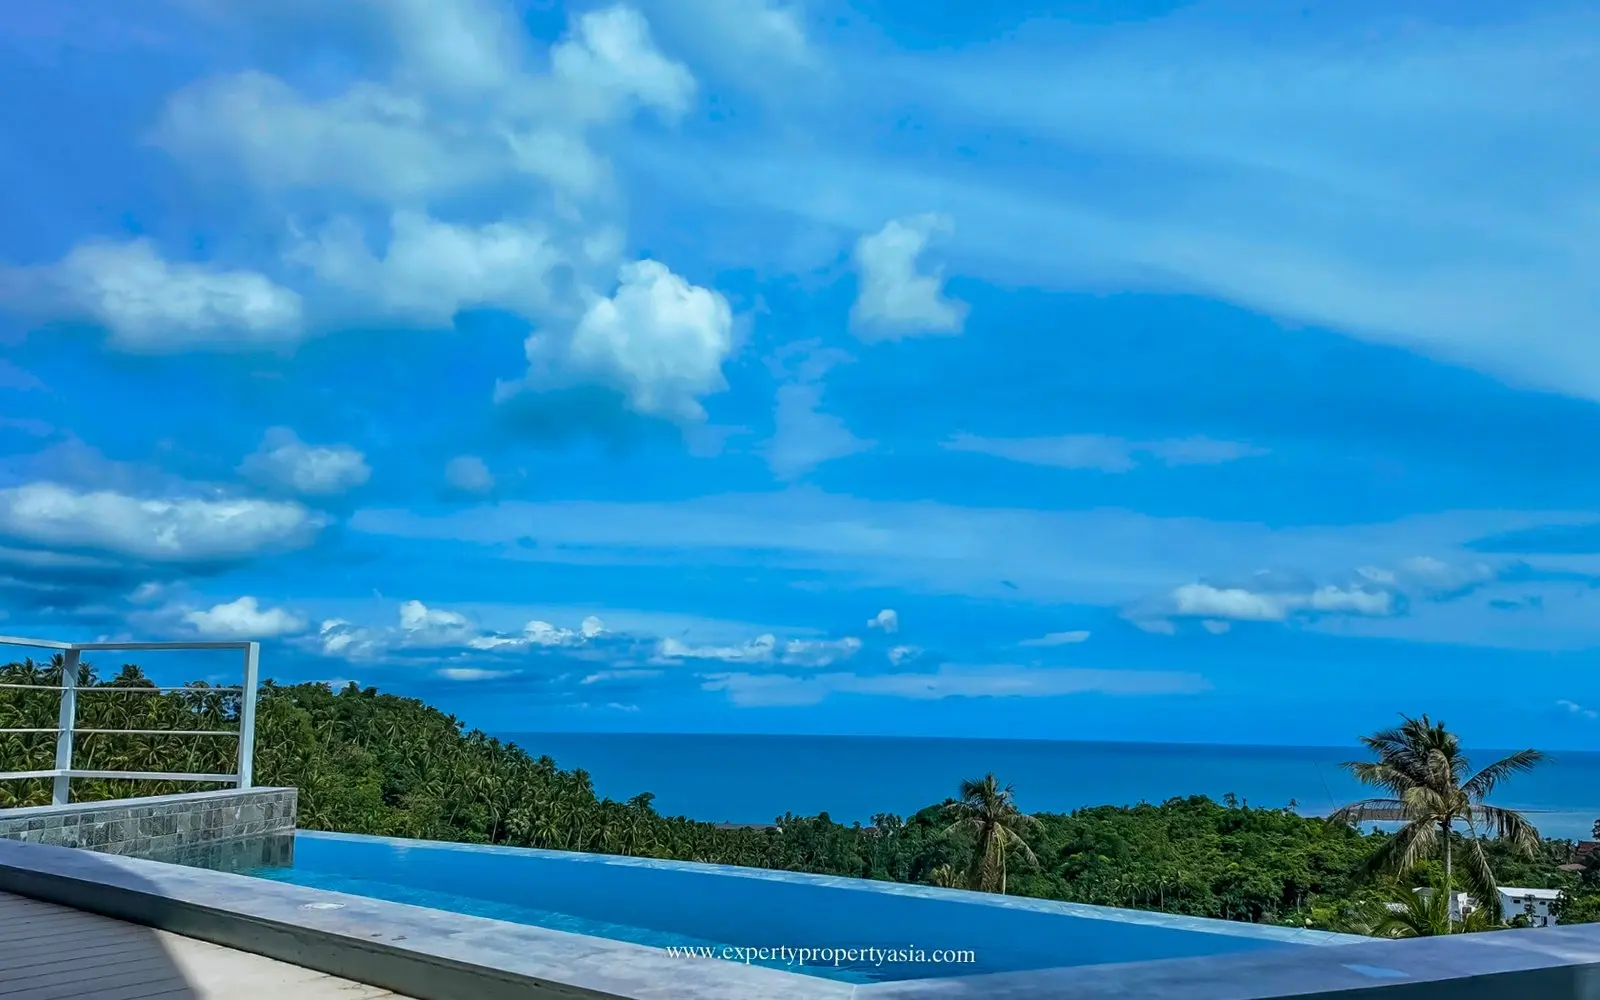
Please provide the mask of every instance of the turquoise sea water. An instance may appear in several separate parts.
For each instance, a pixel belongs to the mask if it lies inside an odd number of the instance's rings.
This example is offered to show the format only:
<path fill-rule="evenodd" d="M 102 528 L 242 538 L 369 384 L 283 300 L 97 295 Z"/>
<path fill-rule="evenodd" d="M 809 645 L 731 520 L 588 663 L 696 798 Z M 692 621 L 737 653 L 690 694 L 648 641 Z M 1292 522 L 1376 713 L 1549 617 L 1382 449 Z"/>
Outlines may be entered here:
<path fill-rule="evenodd" d="M 1045 741 L 731 735 L 526 733 L 498 735 L 537 755 L 548 754 L 562 767 L 588 770 L 600 795 L 622 800 L 644 791 L 654 792 L 659 811 L 715 822 L 769 823 L 786 811 L 804 815 L 826 812 L 837 821 L 867 823 L 877 812 L 909 813 L 953 795 L 960 780 L 990 772 L 1015 785 L 1019 803 L 1028 811 L 1066 811 L 1083 806 L 1161 801 L 1171 797 L 1203 793 L 1219 800 L 1230 793 L 1254 806 L 1284 807 L 1293 802 L 1301 813 L 1322 814 L 1365 793 L 1339 766 L 1344 761 L 1363 758 L 1359 748 L 1281 747 Z M 1510 779 L 1496 792 L 1495 803 L 1525 810 L 1546 836 L 1586 839 L 1600 812 L 1600 752 L 1556 752 L 1535 772 Z M 1479 765 L 1491 762 L 1500 754 L 1487 750 L 1470 754 Z"/>

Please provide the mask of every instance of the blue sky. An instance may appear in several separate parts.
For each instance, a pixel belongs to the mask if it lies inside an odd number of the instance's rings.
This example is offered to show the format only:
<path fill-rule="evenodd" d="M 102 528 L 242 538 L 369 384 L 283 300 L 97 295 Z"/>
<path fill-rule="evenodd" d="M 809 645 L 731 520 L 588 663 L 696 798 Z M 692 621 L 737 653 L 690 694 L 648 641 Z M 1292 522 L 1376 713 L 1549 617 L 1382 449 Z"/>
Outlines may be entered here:
<path fill-rule="evenodd" d="M 1600 405 L 1600 141 L 1593 129 L 1600 20 L 1586 5 L 1034 2 L 937 10 L 902 0 L 650 0 L 565 6 L 477 0 L 186 0 L 144 4 L 83 0 L 0 11 L 6 151 L 0 161 L 0 601 L 6 633 L 81 639 L 261 638 L 265 672 L 282 680 L 351 680 L 425 698 L 488 730 L 810 732 L 1342 743 L 1404 711 L 1442 715 L 1474 744 L 1596 748 L 1600 627 Z"/>

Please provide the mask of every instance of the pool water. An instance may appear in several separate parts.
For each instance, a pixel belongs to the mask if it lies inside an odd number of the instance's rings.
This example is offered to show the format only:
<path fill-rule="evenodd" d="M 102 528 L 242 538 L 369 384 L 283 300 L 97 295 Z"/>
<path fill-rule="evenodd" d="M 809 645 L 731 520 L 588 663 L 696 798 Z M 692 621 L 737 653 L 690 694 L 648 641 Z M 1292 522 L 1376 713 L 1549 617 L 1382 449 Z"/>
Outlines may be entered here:
<path fill-rule="evenodd" d="M 849 879 L 609 856 L 301 832 L 289 850 L 237 852 L 220 865 L 215 855 L 166 859 L 305 886 L 662 948 L 746 948 L 879 949 L 899 956 L 795 962 L 792 955 L 750 959 L 751 963 L 857 984 L 1347 943 L 1338 935 Z M 963 952 L 947 961 L 933 961 L 934 953 Z"/>

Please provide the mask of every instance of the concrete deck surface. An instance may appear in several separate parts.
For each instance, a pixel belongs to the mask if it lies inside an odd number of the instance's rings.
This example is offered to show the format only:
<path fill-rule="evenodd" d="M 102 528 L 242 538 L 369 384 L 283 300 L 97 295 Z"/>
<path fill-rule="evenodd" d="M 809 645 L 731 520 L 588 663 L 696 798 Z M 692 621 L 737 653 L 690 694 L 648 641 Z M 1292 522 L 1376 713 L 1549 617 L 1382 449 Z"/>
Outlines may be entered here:
<path fill-rule="evenodd" d="M 407 1000 L 392 992 L 185 937 L 7 893 L 0 893 L 0 1000 L 236 1000 Z"/>

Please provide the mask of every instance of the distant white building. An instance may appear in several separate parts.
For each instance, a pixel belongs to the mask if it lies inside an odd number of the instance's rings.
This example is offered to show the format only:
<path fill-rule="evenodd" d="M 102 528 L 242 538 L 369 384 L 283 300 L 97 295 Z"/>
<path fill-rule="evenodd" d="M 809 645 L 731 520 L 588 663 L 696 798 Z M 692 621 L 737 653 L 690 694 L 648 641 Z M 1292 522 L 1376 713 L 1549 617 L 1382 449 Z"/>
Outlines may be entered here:
<path fill-rule="evenodd" d="M 1558 923 L 1552 911 L 1561 894 L 1561 890 L 1511 887 L 1498 887 L 1503 919 L 1508 922 L 1519 916 L 1525 916 L 1531 927 L 1547 927 Z"/>
<path fill-rule="evenodd" d="M 1518 917 L 1526 917 L 1530 927 L 1548 927 L 1558 923 L 1552 912 L 1562 890 L 1513 887 L 1498 887 L 1502 920 L 1509 923 Z M 1466 893 L 1457 891 L 1450 894 L 1450 917 L 1452 921 L 1459 922 L 1479 908 L 1477 901 Z M 1432 889 L 1424 887 L 1413 890 L 1420 896 L 1426 898 L 1431 895 Z"/>

